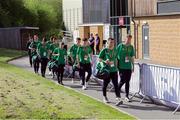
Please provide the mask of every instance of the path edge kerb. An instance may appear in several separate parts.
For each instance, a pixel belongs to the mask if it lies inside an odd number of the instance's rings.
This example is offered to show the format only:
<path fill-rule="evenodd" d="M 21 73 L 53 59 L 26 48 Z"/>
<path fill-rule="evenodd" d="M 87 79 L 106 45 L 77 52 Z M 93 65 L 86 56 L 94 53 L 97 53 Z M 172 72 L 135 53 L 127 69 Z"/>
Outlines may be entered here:
<path fill-rule="evenodd" d="M 27 54 L 23 54 L 25 55 L 21 55 L 10 59 L 6 60 L 6 63 L 10 64 L 8 63 L 14 60 L 22 58 L 27 56 Z"/>

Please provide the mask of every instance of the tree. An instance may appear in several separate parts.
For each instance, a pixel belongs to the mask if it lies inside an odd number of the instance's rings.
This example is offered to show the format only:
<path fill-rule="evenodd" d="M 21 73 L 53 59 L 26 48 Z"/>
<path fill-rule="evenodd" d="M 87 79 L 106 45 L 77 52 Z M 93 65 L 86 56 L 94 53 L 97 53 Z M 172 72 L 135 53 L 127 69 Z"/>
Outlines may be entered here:
<path fill-rule="evenodd" d="M 26 8 L 25 9 L 24 2 L 21 0 L 2 0 L 4 1 L 0 1 L 1 18 L 0 16 L 1 22 L 0 20 L 1 27 L 11 27 L 24 26 L 28 26 L 32 24 L 34 22 L 29 19 L 35 16 Z"/>
<path fill-rule="evenodd" d="M 44 34 L 48 33 L 50 31 L 54 31 L 56 32 L 63 28 L 64 26 L 62 18 L 62 1 L 60 0 L 1 0 L 0 3 L 0 27 L 10 27 L 29 26 L 36 26 L 40 28 L 40 32 Z"/>

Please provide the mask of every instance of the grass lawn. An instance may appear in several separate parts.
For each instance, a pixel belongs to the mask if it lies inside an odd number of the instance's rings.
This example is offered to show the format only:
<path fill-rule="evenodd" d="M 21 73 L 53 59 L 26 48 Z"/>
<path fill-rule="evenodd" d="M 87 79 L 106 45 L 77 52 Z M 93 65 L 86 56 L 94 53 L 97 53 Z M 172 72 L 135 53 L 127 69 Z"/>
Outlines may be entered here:
<path fill-rule="evenodd" d="M 43 78 L 25 70 L 6 63 L 6 61 L 13 58 L 24 54 L 24 52 L 15 51 L 15 50 L 0 49 L 0 119 L 9 119 L 7 118 L 13 119 L 54 119 L 135 119 L 135 118 L 120 112 L 115 109 L 93 99 L 59 85 L 55 84 L 51 81 Z"/>

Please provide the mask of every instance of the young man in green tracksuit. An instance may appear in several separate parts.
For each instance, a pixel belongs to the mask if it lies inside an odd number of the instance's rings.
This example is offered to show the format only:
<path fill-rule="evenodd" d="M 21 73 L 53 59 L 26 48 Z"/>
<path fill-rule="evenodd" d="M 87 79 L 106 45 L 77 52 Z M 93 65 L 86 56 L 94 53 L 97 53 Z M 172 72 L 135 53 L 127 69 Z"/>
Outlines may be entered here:
<path fill-rule="evenodd" d="M 67 53 L 65 49 L 64 48 L 64 43 L 61 43 L 58 48 L 57 48 L 54 50 L 52 55 L 55 56 L 56 56 L 56 60 L 58 65 L 57 75 L 58 81 L 59 84 L 63 85 L 62 79 L 63 79 L 64 68 L 65 66 Z"/>
<path fill-rule="evenodd" d="M 49 56 L 50 62 L 54 62 L 56 60 L 57 56 L 53 56 L 52 54 L 55 49 L 59 47 L 59 44 L 56 37 L 53 37 L 53 43 L 50 44 L 48 50 L 49 48 Z M 54 72 L 55 71 L 51 70 L 51 68 L 49 68 L 49 72 L 50 70 L 49 75 L 52 75 L 53 72 L 53 79 L 54 77 Z"/>
<path fill-rule="evenodd" d="M 92 73 L 91 67 L 92 61 L 91 63 L 92 59 L 92 50 L 88 43 L 88 39 L 86 37 L 85 39 L 84 37 L 82 46 L 80 46 L 77 52 L 77 59 L 78 65 L 80 69 L 80 75 L 82 82 L 82 88 L 84 91 L 87 87 L 87 82 L 88 82 L 90 78 Z M 85 78 L 85 72 L 87 72 L 88 73 L 87 78 Z"/>
<path fill-rule="evenodd" d="M 39 42 L 38 37 L 37 35 L 34 35 L 34 39 L 31 43 L 29 47 L 29 48 L 31 51 L 32 59 L 34 70 L 34 72 L 38 74 L 39 68 L 39 64 L 40 62 L 39 57 L 37 53 L 39 44 L 40 44 L 40 40 Z"/>
<path fill-rule="evenodd" d="M 99 62 L 103 62 L 106 66 L 109 66 L 107 67 L 109 70 L 109 77 L 104 78 L 103 83 L 103 88 L 102 86 L 103 92 L 103 101 L 106 103 L 110 102 L 109 101 L 107 97 L 106 92 L 107 87 L 111 80 L 112 80 L 113 86 L 114 84 L 116 98 L 118 102 L 118 104 L 122 104 L 123 102 L 120 97 L 120 92 L 118 88 L 118 76 L 117 59 L 117 51 L 115 45 L 115 40 L 113 38 L 109 38 L 108 41 L 108 47 L 103 49 L 103 50 L 100 51 L 99 58 Z"/>
<path fill-rule="evenodd" d="M 129 95 L 129 85 L 131 77 L 131 75 L 134 70 L 134 59 L 135 53 L 134 48 L 131 44 L 132 35 L 131 37 L 131 35 L 127 35 L 127 37 L 125 41 L 125 43 L 119 45 L 117 49 L 118 53 L 118 64 L 119 72 L 121 79 L 120 83 L 119 84 L 119 88 L 121 91 L 121 87 L 125 84 L 125 89 L 126 95 L 125 100 L 128 102 L 130 102 Z"/>
<path fill-rule="evenodd" d="M 51 36 L 49 41 L 46 42 L 46 44 L 49 51 L 50 49 L 50 47 L 53 42 L 54 37 L 52 36 Z"/>
<path fill-rule="evenodd" d="M 73 60 L 72 73 L 72 84 L 74 81 L 75 71 L 79 71 L 80 70 L 76 67 L 77 61 L 76 62 L 77 57 L 77 53 L 78 49 L 81 45 L 81 38 L 76 38 L 76 44 L 75 44 L 71 47 L 69 52 L 70 52 L 71 59 Z"/>
<path fill-rule="evenodd" d="M 40 56 L 41 68 L 41 73 L 42 77 L 45 77 L 46 69 L 48 61 L 48 48 L 46 43 L 46 39 L 45 36 L 42 40 L 42 42 L 38 49 L 38 55 Z"/>

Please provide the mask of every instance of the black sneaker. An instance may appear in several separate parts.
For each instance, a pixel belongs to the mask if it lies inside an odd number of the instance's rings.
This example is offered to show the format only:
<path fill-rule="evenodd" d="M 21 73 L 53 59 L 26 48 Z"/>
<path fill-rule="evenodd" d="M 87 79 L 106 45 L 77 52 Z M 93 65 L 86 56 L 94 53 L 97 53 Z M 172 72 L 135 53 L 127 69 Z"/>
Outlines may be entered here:
<path fill-rule="evenodd" d="M 62 81 L 60 84 L 63 85 L 64 85 Z"/>

